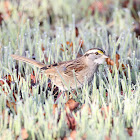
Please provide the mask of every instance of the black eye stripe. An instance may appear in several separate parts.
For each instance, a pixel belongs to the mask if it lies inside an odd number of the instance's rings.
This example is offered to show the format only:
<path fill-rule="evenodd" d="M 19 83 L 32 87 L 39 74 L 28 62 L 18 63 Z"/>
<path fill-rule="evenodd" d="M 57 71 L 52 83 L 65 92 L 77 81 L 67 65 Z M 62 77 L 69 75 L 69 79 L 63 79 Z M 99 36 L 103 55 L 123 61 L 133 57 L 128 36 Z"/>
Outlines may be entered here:
<path fill-rule="evenodd" d="M 102 55 L 100 53 L 96 52 L 95 53 L 91 53 L 85 54 L 85 56 L 89 56 L 91 54 Z"/>
<path fill-rule="evenodd" d="M 85 56 L 89 56 L 90 54 L 94 54 L 92 53 L 88 53 L 86 54 L 85 55 Z"/>

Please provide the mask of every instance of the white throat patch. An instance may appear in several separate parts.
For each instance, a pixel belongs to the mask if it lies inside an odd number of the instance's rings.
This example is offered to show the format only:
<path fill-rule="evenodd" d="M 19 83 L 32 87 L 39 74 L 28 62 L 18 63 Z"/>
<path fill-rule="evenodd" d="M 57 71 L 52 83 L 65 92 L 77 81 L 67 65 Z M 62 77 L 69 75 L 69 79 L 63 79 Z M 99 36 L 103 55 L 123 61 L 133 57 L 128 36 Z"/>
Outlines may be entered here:
<path fill-rule="evenodd" d="M 105 58 L 97 58 L 99 59 L 95 59 L 94 62 L 98 64 L 103 64 L 105 62 Z"/>

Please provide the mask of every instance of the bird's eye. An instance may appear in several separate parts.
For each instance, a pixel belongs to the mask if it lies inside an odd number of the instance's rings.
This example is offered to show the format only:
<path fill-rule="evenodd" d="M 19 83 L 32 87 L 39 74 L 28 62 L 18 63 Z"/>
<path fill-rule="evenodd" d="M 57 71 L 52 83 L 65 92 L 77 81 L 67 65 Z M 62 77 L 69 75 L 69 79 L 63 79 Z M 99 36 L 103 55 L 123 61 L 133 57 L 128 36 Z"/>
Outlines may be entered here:
<path fill-rule="evenodd" d="M 99 53 L 97 52 L 94 54 L 99 55 Z"/>

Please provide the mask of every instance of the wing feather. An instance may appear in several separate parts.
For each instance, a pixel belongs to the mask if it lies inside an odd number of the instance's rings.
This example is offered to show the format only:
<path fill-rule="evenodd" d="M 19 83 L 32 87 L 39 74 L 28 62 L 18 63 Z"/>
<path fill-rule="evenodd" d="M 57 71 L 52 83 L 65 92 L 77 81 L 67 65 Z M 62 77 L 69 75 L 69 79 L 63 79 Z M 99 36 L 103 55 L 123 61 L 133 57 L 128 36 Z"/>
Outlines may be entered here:
<path fill-rule="evenodd" d="M 76 76 L 80 74 L 79 73 L 81 70 L 85 69 L 86 65 L 87 64 L 83 63 L 83 60 L 82 62 L 80 57 L 79 59 L 75 59 L 73 63 L 73 61 L 69 63 L 67 63 L 64 70 L 64 74 L 68 76 L 73 76 L 73 71 L 74 71 Z"/>

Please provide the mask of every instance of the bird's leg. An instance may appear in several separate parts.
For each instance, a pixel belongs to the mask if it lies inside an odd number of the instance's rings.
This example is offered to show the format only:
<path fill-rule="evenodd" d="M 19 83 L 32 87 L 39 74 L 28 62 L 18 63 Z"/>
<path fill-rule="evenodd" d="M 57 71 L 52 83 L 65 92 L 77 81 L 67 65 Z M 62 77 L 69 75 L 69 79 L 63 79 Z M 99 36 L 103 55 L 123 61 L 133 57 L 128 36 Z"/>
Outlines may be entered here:
<path fill-rule="evenodd" d="M 68 99 L 67 92 L 63 92 L 61 90 L 60 94 L 59 92 L 56 99 L 55 100 L 55 104 L 57 101 L 63 93 L 64 93 L 64 97 L 65 97 L 67 102 Z"/>
<path fill-rule="evenodd" d="M 77 91 L 76 90 L 72 90 L 72 93 L 70 93 L 69 98 L 71 99 L 73 97 L 73 93 L 76 97 L 77 95 Z"/>
<path fill-rule="evenodd" d="M 60 94 L 59 92 L 56 99 L 55 100 L 55 104 L 63 92 L 61 90 Z"/>
<path fill-rule="evenodd" d="M 66 98 L 66 102 L 68 99 L 68 97 L 66 91 L 65 94 L 64 94 Z"/>

